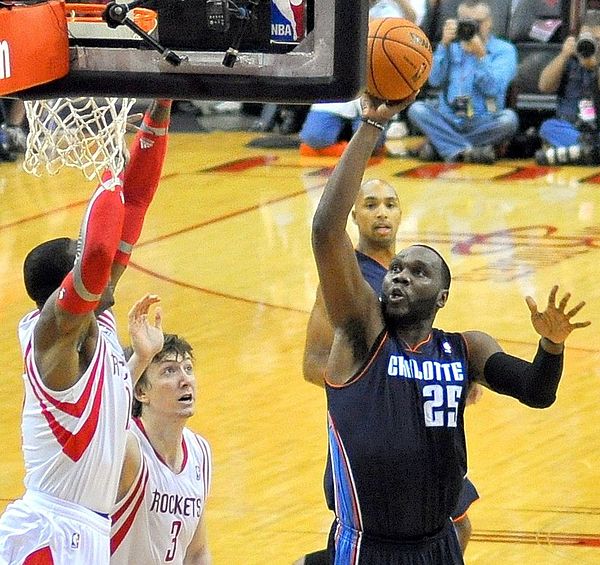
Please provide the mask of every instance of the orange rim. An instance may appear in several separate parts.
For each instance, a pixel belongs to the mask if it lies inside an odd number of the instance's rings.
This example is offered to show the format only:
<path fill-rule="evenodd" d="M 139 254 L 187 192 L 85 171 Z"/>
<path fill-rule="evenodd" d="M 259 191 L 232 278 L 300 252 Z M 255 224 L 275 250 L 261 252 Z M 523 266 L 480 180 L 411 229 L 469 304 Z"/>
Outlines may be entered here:
<path fill-rule="evenodd" d="M 70 3 L 65 5 L 65 16 L 68 22 L 91 23 L 105 23 L 101 16 L 107 7 L 103 4 Z M 156 28 L 157 22 L 157 13 L 152 10 L 144 8 L 135 8 L 131 11 L 133 23 L 135 23 L 147 33 L 151 32 Z"/>

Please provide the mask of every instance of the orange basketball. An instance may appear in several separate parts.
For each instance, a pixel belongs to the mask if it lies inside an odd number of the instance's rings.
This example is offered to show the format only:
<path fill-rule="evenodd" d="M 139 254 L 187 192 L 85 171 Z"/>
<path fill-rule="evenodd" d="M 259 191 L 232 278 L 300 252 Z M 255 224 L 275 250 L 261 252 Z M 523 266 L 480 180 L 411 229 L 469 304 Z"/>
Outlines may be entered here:
<path fill-rule="evenodd" d="M 372 20 L 369 24 L 367 62 L 367 92 L 373 96 L 383 100 L 396 101 L 406 98 L 423 86 L 429 76 L 432 60 L 432 50 L 429 40 L 422 30 L 415 24 L 405 19 L 399 18 L 381 18 Z"/>

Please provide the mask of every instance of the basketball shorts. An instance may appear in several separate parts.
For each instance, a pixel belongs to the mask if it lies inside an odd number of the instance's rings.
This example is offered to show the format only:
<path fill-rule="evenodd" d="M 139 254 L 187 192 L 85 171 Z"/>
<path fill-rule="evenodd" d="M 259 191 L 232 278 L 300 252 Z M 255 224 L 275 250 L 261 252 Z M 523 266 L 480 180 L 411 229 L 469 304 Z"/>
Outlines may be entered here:
<path fill-rule="evenodd" d="M 4 513 L 0 518 L 0 565 L 104 565 L 109 563 L 110 555 L 110 519 L 83 507 L 42 493 L 27 491 L 23 498 L 8 505 Z"/>
<path fill-rule="evenodd" d="M 380 565 L 384 563 L 388 565 L 464 565 L 461 549 L 452 523 L 449 519 L 442 529 L 435 534 L 416 541 L 407 542 L 385 539 L 379 539 L 363 535 L 357 544 L 357 532 L 349 528 L 339 527 L 336 532 L 334 565 Z"/>

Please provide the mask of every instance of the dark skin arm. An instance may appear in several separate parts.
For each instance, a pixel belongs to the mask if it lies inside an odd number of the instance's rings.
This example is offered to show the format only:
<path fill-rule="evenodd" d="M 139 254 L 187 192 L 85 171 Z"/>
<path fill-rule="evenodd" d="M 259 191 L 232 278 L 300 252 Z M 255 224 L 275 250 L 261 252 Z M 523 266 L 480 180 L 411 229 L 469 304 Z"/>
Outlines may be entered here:
<path fill-rule="evenodd" d="M 334 337 L 333 329 L 329 321 L 322 294 L 319 287 L 317 291 L 316 299 L 308 321 L 303 361 L 303 375 L 305 380 L 320 387 L 324 386 L 325 371 L 331 347 Z"/>
<path fill-rule="evenodd" d="M 65 390 L 74 384 L 87 368 L 95 350 L 98 330 L 93 312 L 81 315 L 74 315 L 58 307 L 56 303 L 58 289 L 46 302 L 41 312 L 39 320 L 34 331 L 35 357 L 36 364 L 44 382 L 51 390 Z"/>
<path fill-rule="evenodd" d="M 327 368 L 328 376 L 332 383 L 342 383 L 347 381 L 359 367 L 383 327 L 383 323 L 376 295 L 361 274 L 350 237 L 346 232 L 347 218 L 355 202 L 367 164 L 381 132 L 378 128 L 363 122 L 356 132 L 327 183 L 313 219 L 312 243 L 325 306 L 334 331 L 334 338 Z M 414 96 L 397 106 L 389 107 L 365 95 L 361 100 L 364 116 L 381 123 L 385 123 L 414 100 Z"/>

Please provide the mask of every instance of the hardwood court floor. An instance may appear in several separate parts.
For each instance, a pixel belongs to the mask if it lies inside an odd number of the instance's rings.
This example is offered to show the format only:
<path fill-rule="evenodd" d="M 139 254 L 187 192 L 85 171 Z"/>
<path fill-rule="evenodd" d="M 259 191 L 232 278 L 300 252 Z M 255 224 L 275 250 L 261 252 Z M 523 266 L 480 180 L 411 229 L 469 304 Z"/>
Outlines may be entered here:
<path fill-rule="evenodd" d="M 215 565 L 289 564 L 300 554 L 323 547 L 330 522 L 321 491 L 325 450 L 325 405 L 322 391 L 303 382 L 300 370 L 305 328 L 317 281 L 309 240 L 311 217 L 334 160 L 300 158 L 295 150 L 263 150 L 244 147 L 253 134 L 220 132 L 173 135 L 161 185 L 130 267 L 118 288 L 116 312 L 124 337 L 127 307 L 148 290 L 162 296 L 166 330 L 183 334 L 195 346 L 200 393 L 197 413 L 189 425 L 210 440 L 214 456 L 214 477 L 207 515 Z M 387 159 L 372 164 L 366 176 L 386 178 L 397 187 L 405 211 L 397 245 L 419 241 L 437 246 L 446 256 L 455 275 L 450 301 L 437 320 L 446 330 L 482 329 L 497 337 L 509 353 L 532 358 L 537 342 L 523 297 L 529 292 L 542 304 L 554 282 L 589 303 L 580 319 L 592 319 L 593 325 L 570 336 L 565 372 L 557 404 L 540 412 L 489 392 L 466 412 L 471 476 L 482 497 L 469 512 L 475 530 L 465 560 L 472 564 L 600 564 L 600 284 L 600 168 L 535 168 L 531 161 L 502 162 L 494 166 L 422 165 L 410 159 Z M 15 330 L 20 316 L 31 308 L 22 286 L 21 265 L 26 251 L 43 239 L 63 235 L 76 236 L 85 203 L 94 187 L 72 171 L 42 181 L 24 174 L 17 164 L 0 164 L 0 357 L 4 371 L 0 384 L 0 443 L 3 453 L 0 469 L 0 510 L 23 491 L 19 417 L 22 399 L 21 364 Z"/>

